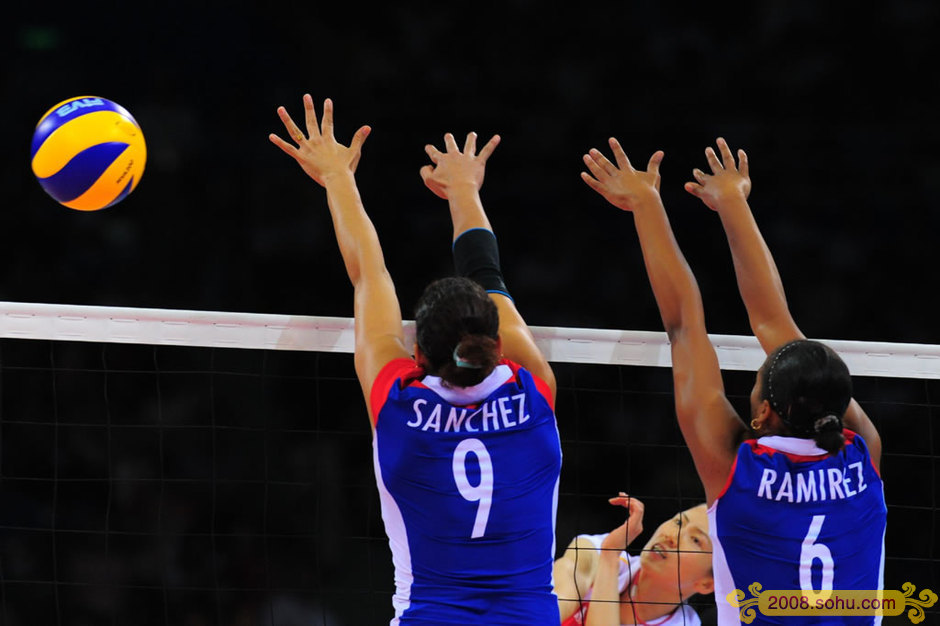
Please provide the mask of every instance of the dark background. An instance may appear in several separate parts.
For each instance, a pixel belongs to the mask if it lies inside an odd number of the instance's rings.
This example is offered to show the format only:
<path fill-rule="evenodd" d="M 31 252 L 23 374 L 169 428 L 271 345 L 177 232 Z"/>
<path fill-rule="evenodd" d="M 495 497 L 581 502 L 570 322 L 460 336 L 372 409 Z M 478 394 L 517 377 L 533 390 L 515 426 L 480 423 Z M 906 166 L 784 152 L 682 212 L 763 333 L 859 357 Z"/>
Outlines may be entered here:
<path fill-rule="evenodd" d="M 528 323 L 549 326 L 662 330 L 630 219 L 606 203 L 579 180 L 582 153 L 616 135 L 638 167 L 657 149 L 665 150 L 662 193 L 679 241 L 700 281 L 711 333 L 749 333 L 718 218 L 681 188 L 718 135 L 749 152 L 753 209 L 778 263 L 795 318 L 810 337 L 938 344 L 934 265 L 940 166 L 935 75 L 940 5 L 907 0 L 868 8 L 792 0 L 717 6 L 667 2 L 550 4 L 530 2 L 425 4 L 125 5 L 7 7 L 0 29 L 4 211 L 0 212 L 0 298 L 11 301 L 350 316 L 352 299 L 321 189 L 266 138 L 283 130 L 274 110 L 281 104 L 300 120 L 302 93 L 335 100 L 338 138 L 345 142 L 362 123 L 373 126 L 357 175 L 364 202 L 377 227 L 406 319 L 426 282 L 451 271 L 447 206 L 424 188 L 418 175 L 427 142 L 441 146 L 443 133 L 501 135 L 481 193 L 500 242 L 507 283 Z M 380 525 L 364 411 L 345 355 L 251 356 L 235 351 L 109 350 L 64 344 L 23 347 L 9 341 L 2 347 L 4 520 L 8 528 L 73 529 L 73 534 L 7 532 L 0 588 L 4 617 L 11 623 L 145 623 L 142 606 L 154 623 L 284 623 L 297 601 L 327 623 L 380 623 L 389 619 L 390 565 Z M 579 531 L 600 532 L 615 525 L 603 498 L 625 486 L 651 498 L 649 528 L 701 496 L 671 418 L 668 371 L 559 365 L 559 419 L 566 452 L 557 538 L 561 546 Z M 147 168 L 138 188 L 119 205 L 84 214 L 58 205 L 44 193 L 29 169 L 29 144 L 34 124 L 54 103 L 78 95 L 99 95 L 124 105 L 140 123 L 148 144 Z M 860 379 L 856 392 L 885 436 L 886 471 L 894 467 L 887 584 L 937 588 L 936 432 L 932 384 Z M 68 472 L 91 485 L 74 502 L 99 501 L 98 509 L 61 520 Z M 67 565 L 114 535 L 103 562 Z M 729 389 L 742 404 L 752 378 L 728 374 Z M 29 603 L 57 608 L 34 620 L 20 616 Z M 151 543 L 166 532 L 177 539 L 172 549 Z M 119 477 L 140 483 L 126 492 L 112 489 Z M 144 378 L 113 374 L 118 362 Z M 88 593 L 82 576 L 109 593 Z"/>
<path fill-rule="evenodd" d="M 427 280 L 450 271 L 447 206 L 424 188 L 418 175 L 427 142 L 441 145 L 444 132 L 503 136 L 488 171 L 482 195 L 501 241 L 510 286 L 530 324 L 660 330 L 630 221 L 581 182 L 581 154 L 617 135 L 638 166 L 656 149 L 665 149 L 662 192 L 680 241 L 700 279 L 712 333 L 748 332 L 717 218 L 681 188 L 694 167 L 705 167 L 703 151 L 719 134 L 750 153 L 754 188 L 750 200 L 778 261 L 797 321 L 814 337 L 932 343 L 940 340 L 933 318 L 935 203 L 940 170 L 937 90 L 932 88 L 939 9 L 934 2 L 900 1 L 860 10 L 804 0 L 720 5 L 624 2 L 551 6 L 534 2 L 417 4 L 296 3 L 261 6 L 111 7 L 94 11 L 85 6 L 16 16 L 3 23 L 4 146 L 3 295 L 7 300 L 328 315 L 351 315 L 351 294 L 334 241 L 322 191 L 266 138 L 283 129 L 274 111 L 282 104 L 299 119 L 303 92 L 336 102 L 337 136 L 346 141 L 362 123 L 373 125 L 357 178 L 379 232 L 407 317 Z M 29 140 L 38 117 L 62 99 L 87 94 L 109 98 L 128 108 L 143 128 L 149 150 L 146 172 L 133 195 L 109 210 L 89 215 L 62 208 L 45 195 L 29 170 Z"/>

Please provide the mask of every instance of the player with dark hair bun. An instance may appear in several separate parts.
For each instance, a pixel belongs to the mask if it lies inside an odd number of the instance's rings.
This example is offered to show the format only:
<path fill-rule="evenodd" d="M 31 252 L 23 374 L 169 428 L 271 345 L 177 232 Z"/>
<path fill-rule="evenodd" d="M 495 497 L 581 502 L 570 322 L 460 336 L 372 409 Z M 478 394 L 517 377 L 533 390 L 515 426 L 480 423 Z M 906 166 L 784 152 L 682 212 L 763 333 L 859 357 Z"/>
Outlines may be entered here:
<path fill-rule="evenodd" d="M 354 292 L 355 364 L 373 430 L 374 470 L 395 570 L 394 624 L 559 624 L 559 609 L 552 585 L 556 512 L 562 450 L 554 413 L 555 377 L 508 293 L 502 277 L 496 240 L 479 198 L 486 162 L 498 143 L 497 135 L 477 153 L 475 133 L 470 133 L 462 150 L 450 134 L 445 135 L 445 152 L 426 146 L 432 164 L 419 172 L 429 190 L 448 201 L 453 224 L 453 258 L 459 276 L 435 281 L 426 288 L 416 308 L 414 357 L 406 347 L 400 307 L 373 224 L 364 210 L 354 175 L 369 127 L 359 128 L 348 147 L 334 140 L 332 101 L 325 100 L 322 123 L 318 124 L 311 96 L 304 95 L 306 134 L 299 128 L 281 106 L 278 111 L 293 144 L 271 134 L 271 139 L 325 189 L 337 240 Z"/>
<path fill-rule="evenodd" d="M 457 387 L 469 387 L 477 384 L 490 374 L 499 361 L 499 320 L 497 307 L 487 293 L 478 283 L 463 277 L 449 277 L 435 281 L 428 285 L 418 302 L 415 315 L 417 332 L 416 339 L 419 349 L 425 360 L 425 369 L 428 374 L 440 376 L 446 382 Z"/>
<path fill-rule="evenodd" d="M 738 602 L 756 582 L 765 590 L 791 591 L 812 602 L 836 590 L 874 590 L 883 588 L 884 546 L 886 508 L 879 470 L 881 443 L 876 429 L 852 396 L 848 369 L 835 352 L 818 342 L 806 340 L 790 315 L 779 274 L 746 202 L 751 188 L 746 154 L 739 150 L 737 164 L 725 140 L 718 139 L 721 159 L 710 146 L 705 152 L 712 174 L 695 169 L 686 189 L 719 214 L 731 249 L 738 285 L 752 328 L 768 356 L 758 372 L 750 399 L 750 431 L 726 398 L 716 351 L 707 335 L 698 284 L 676 242 L 659 193 L 661 150 L 653 154 L 645 171 L 635 170 L 616 139 L 609 139 L 616 164 L 594 149 L 584 156 L 583 181 L 617 207 L 632 212 L 649 278 L 670 341 L 677 419 L 705 490 L 719 624 L 741 624 Z M 812 623 L 873 624 L 875 617 L 838 615 Z M 773 617 L 749 610 L 748 624 L 781 623 Z"/>
<path fill-rule="evenodd" d="M 761 378 L 761 400 L 766 400 L 784 425 L 788 434 L 798 438 L 813 439 L 820 448 L 832 453 L 839 451 L 845 442 L 842 418 L 852 398 L 852 384 L 848 368 L 839 356 L 829 347 L 822 343 L 804 339 L 796 339 L 779 347 L 768 356 L 766 373 Z"/>

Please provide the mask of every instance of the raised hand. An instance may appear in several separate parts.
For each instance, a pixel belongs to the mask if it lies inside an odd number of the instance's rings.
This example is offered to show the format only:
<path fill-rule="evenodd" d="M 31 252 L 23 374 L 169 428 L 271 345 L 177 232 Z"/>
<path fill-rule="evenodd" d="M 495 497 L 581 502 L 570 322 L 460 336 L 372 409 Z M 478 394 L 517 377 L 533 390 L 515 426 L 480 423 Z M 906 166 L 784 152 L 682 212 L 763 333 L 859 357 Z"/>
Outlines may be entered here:
<path fill-rule="evenodd" d="M 632 211 L 652 194 L 658 198 L 660 182 L 659 167 L 665 154 L 660 150 L 651 155 L 646 172 L 634 169 L 619 142 L 614 138 L 610 138 L 609 143 L 616 161 L 616 165 L 608 160 L 599 150 L 592 149 L 582 157 L 590 173 L 582 172 L 581 177 L 588 185 L 615 206 L 623 210 Z"/>
<path fill-rule="evenodd" d="M 268 138 L 282 150 L 297 161 L 306 173 L 320 185 L 325 186 L 328 179 L 334 175 L 344 173 L 354 173 L 360 159 L 362 145 L 371 131 L 370 126 L 362 126 L 355 133 L 348 147 L 337 142 L 333 133 L 333 102 L 329 99 L 325 100 L 322 121 L 319 126 L 312 98 L 308 93 L 303 98 L 307 133 L 302 132 L 283 106 L 277 108 L 277 112 L 282 121 L 289 136 L 293 139 L 296 146 L 284 140 L 276 134 L 271 133 Z"/>
<path fill-rule="evenodd" d="M 684 186 L 685 190 L 702 200 L 712 210 L 719 211 L 725 201 L 736 198 L 747 199 L 751 189 L 751 183 L 748 171 L 748 161 L 746 153 L 741 148 L 737 152 L 738 160 L 737 165 L 730 148 L 725 140 L 719 137 L 716 141 L 721 157 L 710 146 L 705 149 L 705 155 L 712 173 L 708 174 L 697 168 L 693 169 L 693 176 L 696 182 L 687 182 Z"/>
<path fill-rule="evenodd" d="M 425 165 L 420 170 L 420 174 L 426 186 L 440 198 L 447 199 L 449 191 L 458 187 L 468 187 L 478 191 L 483 183 L 486 162 L 500 141 L 499 135 L 494 135 L 477 154 L 476 149 L 477 134 L 473 131 L 466 136 L 463 152 L 458 146 L 452 133 L 445 133 L 445 153 L 430 144 L 424 148 L 434 165 Z"/>
<path fill-rule="evenodd" d="M 643 530 L 642 524 L 645 507 L 641 501 L 621 491 L 618 496 L 609 499 L 610 504 L 628 509 L 628 519 L 621 525 L 609 533 L 602 543 L 602 550 L 607 551 L 623 550 L 639 536 Z"/>

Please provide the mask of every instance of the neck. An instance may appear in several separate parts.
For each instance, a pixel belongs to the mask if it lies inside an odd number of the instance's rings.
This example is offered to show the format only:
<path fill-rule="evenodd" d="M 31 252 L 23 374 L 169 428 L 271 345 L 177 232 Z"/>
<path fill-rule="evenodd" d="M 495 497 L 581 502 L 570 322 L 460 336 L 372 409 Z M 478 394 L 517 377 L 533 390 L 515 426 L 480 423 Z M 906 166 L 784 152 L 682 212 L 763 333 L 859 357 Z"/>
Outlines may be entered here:
<path fill-rule="evenodd" d="M 669 584 L 664 584 L 660 581 L 644 576 L 641 569 L 624 591 L 621 598 L 624 603 L 621 610 L 621 623 L 645 624 L 672 613 L 681 605 L 681 599 L 677 599 L 677 591 Z"/>

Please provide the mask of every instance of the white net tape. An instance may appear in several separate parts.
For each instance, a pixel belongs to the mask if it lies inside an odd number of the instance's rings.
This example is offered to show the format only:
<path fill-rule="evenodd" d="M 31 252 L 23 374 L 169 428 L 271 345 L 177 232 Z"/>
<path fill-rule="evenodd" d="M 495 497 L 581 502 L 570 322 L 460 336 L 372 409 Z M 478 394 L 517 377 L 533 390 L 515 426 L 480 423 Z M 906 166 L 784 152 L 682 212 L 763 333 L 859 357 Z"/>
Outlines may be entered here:
<path fill-rule="evenodd" d="M 351 318 L 143 308 L 4 302 L 0 302 L 0 338 L 11 338 L 255 349 L 336 352 L 352 353 L 354 345 L 354 323 Z M 664 332 L 532 326 L 531 331 L 549 361 L 556 362 L 667 367 L 671 365 L 668 339 Z M 856 376 L 940 379 L 940 346 L 927 344 L 872 342 L 820 339 L 839 353 Z M 757 370 L 764 359 L 764 353 L 753 336 L 710 334 L 723 370 Z M 406 343 L 413 342 L 413 322 L 405 321 Z"/>

